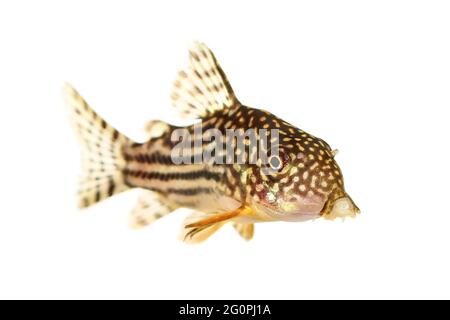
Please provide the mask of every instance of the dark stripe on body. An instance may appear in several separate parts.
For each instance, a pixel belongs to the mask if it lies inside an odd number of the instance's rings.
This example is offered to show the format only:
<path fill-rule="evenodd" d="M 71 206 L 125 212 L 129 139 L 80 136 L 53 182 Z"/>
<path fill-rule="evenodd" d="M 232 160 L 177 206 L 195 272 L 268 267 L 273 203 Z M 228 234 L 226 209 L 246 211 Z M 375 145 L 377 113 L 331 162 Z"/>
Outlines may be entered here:
<path fill-rule="evenodd" d="M 127 175 L 135 178 L 147 179 L 151 179 L 163 181 L 174 180 L 194 180 L 203 178 L 207 180 L 213 180 L 218 182 L 222 179 L 222 174 L 210 172 L 205 170 L 192 171 L 188 172 L 182 172 L 164 173 L 152 171 L 145 171 L 124 169 L 123 173 L 127 176 Z"/>
<path fill-rule="evenodd" d="M 124 157 L 126 161 L 132 162 L 134 161 L 139 163 L 156 164 L 174 164 L 170 156 L 163 155 L 157 152 L 150 154 L 141 154 L 143 153 L 133 154 L 125 153 Z"/>
<path fill-rule="evenodd" d="M 183 189 L 173 188 L 169 188 L 166 190 L 155 188 L 150 188 L 148 189 L 165 195 L 167 195 L 174 194 L 188 196 L 195 196 L 201 194 L 209 194 L 213 193 L 213 189 L 209 188 L 205 188 L 200 187 L 196 188 L 187 188 Z"/>

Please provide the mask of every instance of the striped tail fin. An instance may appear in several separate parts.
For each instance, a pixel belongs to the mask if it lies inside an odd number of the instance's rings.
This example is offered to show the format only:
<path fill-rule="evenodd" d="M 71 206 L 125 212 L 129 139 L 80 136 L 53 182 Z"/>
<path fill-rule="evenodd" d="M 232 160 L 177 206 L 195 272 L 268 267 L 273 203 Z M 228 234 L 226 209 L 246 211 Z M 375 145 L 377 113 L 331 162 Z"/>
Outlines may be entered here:
<path fill-rule="evenodd" d="M 120 133 L 104 120 L 95 112 L 91 108 L 75 89 L 68 85 L 66 85 L 64 90 L 66 102 L 70 108 L 72 121 L 82 147 L 82 172 L 78 197 L 78 207 L 84 208 L 130 188 L 125 184 L 122 172 L 125 162 L 122 150 L 124 145 L 132 143 L 130 139 Z"/>

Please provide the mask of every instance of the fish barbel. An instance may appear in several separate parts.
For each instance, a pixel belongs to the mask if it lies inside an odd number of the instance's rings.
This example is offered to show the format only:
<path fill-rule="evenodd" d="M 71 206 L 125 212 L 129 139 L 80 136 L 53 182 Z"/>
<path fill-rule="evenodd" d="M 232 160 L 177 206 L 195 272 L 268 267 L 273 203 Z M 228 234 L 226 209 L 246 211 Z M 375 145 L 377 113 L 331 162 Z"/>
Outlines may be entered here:
<path fill-rule="evenodd" d="M 187 68 L 179 72 L 171 95 L 173 104 L 182 116 L 202 121 L 191 126 L 179 127 L 158 120 L 147 123 L 148 141 L 141 143 L 135 142 L 119 132 L 99 116 L 71 86 L 66 85 L 65 96 L 71 111 L 72 120 L 81 142 L 83 162 L 79 193 L 79 207 L 84 208 L 129 189 L 142 188 L 143 193 L 130 216 L 130 224 L 136 228 L 145 226 L 179 208 L 189 208 L 195 210 L 184 222 L 182 237 L 185 242 L 198 243 L 206 239 L 226 223 L 230 221 L 241 236 L 248 240 L 253 237 L 254 223 L 272 221 L 305 221 L 322 217 L 328 219 L 355 217 L 359 210 L 344 188 L 343 174 L 335 160 L 335 153 L 325 141 L 310 134 L 263 110 L 242 105 L 236 97 L 223 71 L 210 49 L 202 43 L 195 43 L 190 52 L 190 62 Z"/>

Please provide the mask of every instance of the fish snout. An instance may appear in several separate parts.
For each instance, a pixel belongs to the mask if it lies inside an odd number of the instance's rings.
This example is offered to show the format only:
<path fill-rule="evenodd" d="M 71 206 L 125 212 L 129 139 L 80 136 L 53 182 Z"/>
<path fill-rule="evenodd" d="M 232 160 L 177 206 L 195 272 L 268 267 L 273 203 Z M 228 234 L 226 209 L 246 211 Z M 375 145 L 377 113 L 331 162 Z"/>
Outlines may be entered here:
<path fill-rule="evenodd" d="M 360 213 L 360 210 L 352 200 L 350 197 L 346 196 L 336 200 L 329 214 L 324 216 L 326 219 L 330 219 L 333 220 L 337 218 L 356 217 L 356 215 Z"/>

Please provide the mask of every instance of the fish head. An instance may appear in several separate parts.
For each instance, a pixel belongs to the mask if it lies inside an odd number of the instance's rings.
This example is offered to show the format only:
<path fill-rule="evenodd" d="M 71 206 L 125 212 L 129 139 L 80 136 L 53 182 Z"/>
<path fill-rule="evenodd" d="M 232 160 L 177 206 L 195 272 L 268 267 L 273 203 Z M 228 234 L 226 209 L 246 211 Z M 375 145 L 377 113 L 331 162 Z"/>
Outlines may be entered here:
<path fill-rule="evenodd" d="M 251 202 L 256 211 L 264 213 L 274 220 L 289 221 L 304 221 L 322 217 L 329 219 L 352 217 L 359 213 L 359 209 L 345 191 L 342 172 L 334 158 L 336 154 L 325 141 L 308 134 L 298 129 L 283 130 L 280 134 L 280 142 L 277 155 L 269 155 L 266 167 L 260 166 L 257 170 L 253 170 L 254 175 L 250 178 Z"/>

